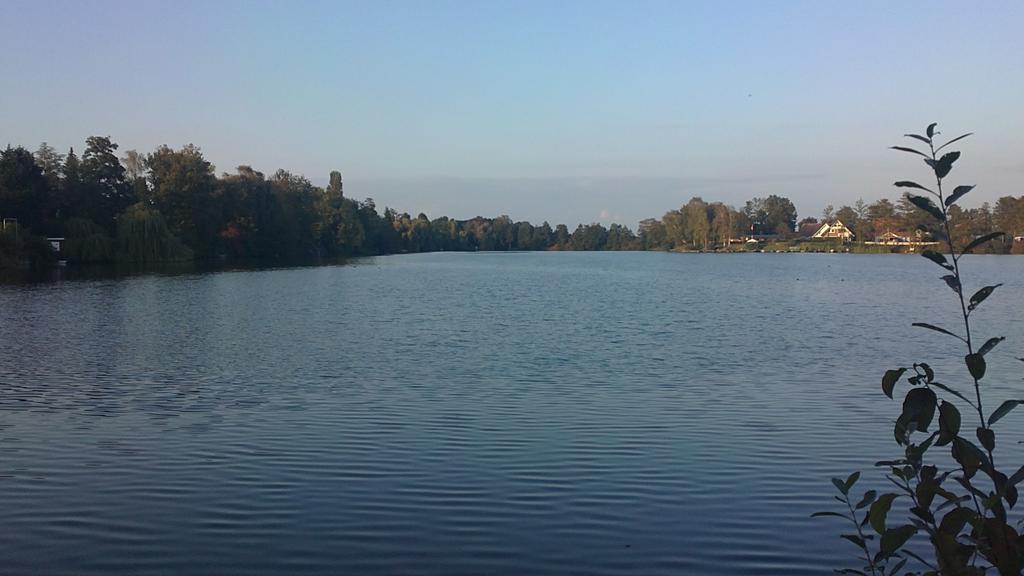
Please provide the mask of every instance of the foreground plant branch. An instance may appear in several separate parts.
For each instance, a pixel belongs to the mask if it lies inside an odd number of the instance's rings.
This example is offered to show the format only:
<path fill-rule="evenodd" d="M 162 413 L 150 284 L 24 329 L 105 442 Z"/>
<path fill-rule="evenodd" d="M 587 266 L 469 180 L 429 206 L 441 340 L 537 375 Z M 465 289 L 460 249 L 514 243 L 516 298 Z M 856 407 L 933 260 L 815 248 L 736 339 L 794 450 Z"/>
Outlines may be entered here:
<path fill-rule="evenodd" d="M 905 135 L 928 146 L 926 152 L 910 146 L 892 146 L 896 150 L 921 156 L 934 175 L 934 189 L 912 181 L 897 181 L 894 186 L 911 190 L 905 198 L 940 223 L 948 256 L 931 250 L 921 255 L 944 269 L 943 281 L 954 292 L 963 322 L 962 334 L 932 323 L 916 322 L 912 325 L 958 340 L 967 354 L 963 358 L 973 395 L 937 380 L 935 370 L 923 362 L 886 371 L 882 379 L 882 390 L 890 399 L 901 380 L 909 386 L 892 433 L 904 452 L 902 458 L 875 463 L 898 490 L 880 495 L 869 489 L 853 506 L 850 493 L 860 474 L 856 472 L 845 480 L 832 479 L 849 513 L 819 512 L 813 516 L 839 516 L 852 524 L 857 533 L 841 535 L 859 549 L 866 563 L 859 567 L 840 569 L 838 573 L 883 576 L 901 574 L 968 576 L 998 573 L 1002 576 L 1019 576 L 1024 566 L 1024 540 L 1009 520 L 1007 511 L 1018 503 L 1017 485 L 1024 479 L 1024 465 L 1009 475 L 996 467 L 996 437 L 993 426 L 1024 400 L 1006 399 L 986 418 L 984 381 L 987 371 L 986 357 L 1005 337 L 990 337 L 977 347 L 970 317 L 1002 284 L 983 286 L 967 297 L 961 267 L 962 257 L 1005 234 L 1001 231 L 981 235 L 959 248 L 953 238 L 950 209 L 975 186 L 960 185 L 947 194 L 944 183 L 961 153 L 942 150 L 972 134 L 963 134 L 938 146 L 934 123 L 922 134 Z M 969 437 L 969 426 L 962 426 L 961 406 L 969 406 L 979 419 L 973 434 L 977 444 Z M 957 467 L 939 468 L 949 461 L 928 450 L 946 447 Z M 897 504 L 905 506 L 907 515 L 890 521 L 890 513 Z M 901 572 L 911 560 L 916 571 Z M 924 556 L 909 549 L 928 550 Z M 864 533 L 868 525 L 875 534 Z M 867 509 L 861 518 L 856 511 Z"/>

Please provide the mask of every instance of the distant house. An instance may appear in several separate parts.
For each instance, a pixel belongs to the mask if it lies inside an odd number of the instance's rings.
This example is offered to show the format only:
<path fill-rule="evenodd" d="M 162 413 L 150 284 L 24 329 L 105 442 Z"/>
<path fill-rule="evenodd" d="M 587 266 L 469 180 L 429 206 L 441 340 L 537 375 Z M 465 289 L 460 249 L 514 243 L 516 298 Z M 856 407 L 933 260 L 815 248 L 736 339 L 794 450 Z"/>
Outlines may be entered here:
<path fill-rule="evenodd" d="M 875 243 L 879 244 L 896 245 L 904 244 L 912 242 L 914 240 L 908 236 L 904 236 L 894 232 L 887 231 L 883 234 L 875 238 Z"/>
<path fill-rule="evenodd" d="M 900 232 L 887 231 L 883 234 L 878 236 L 873 240 L 865 243 L 869 245 L 881 245 L 891 247 L 904 247 L 909 251 L 913 252 L 918 248 L 939 245 L 925 231 L 917 230 L 912 234 Z"/>
<path fill-rule="evenodd" d="M 812 222 L 804 222 L 798 225 L 797 234 L 802 238 L 811 238 L 822 226 L 820 222 L 814 221 Z"/>
<path fill-rule="evenodd" d="M 822 223 L 818 228 L 811 236 L 812 239 L 837 239 L 845 242 L 854 240 L 854 233 L 839 220 L 835 220 L 831 222 Z"/>

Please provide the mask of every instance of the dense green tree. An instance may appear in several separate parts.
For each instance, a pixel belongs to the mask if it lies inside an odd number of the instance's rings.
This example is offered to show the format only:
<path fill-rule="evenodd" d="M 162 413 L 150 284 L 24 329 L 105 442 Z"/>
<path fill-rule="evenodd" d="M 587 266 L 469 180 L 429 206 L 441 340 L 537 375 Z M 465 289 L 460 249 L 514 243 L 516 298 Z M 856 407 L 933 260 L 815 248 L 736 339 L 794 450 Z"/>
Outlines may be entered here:
<path fill-rule="evenodd" d="M 58 189 L 63 175 L 64 161 L 64 156 L 56 151 L 54 148 L 45 142 L 42 142 L 34 154 L 35 161 L 40 168 L 47 179 L 50 190 L 53 191 Z"/>
<path fill-rule="evenodd" d="M 87 202 L 82 187 L 80 162 L 72 147 L 65 158 L 63 169 L 63 177 L 59 192 L 59 203 L 63 218 L 88 217 Z"/>
<path fill-rule="evenodd" d="M 127 150 L 122 160 L 125 171 L 125 177 L 132 190 L 132 196 L 138 200 L 150 202 L 150 196 L 146 179 L 146 175 L 145 156 L 139 153 L 135 150 Z"/>
<path fill-rule="evenodd" d="M 1011 237 L 1017 237 L 1024 236 L 1024 196 L 1017 198 L 1010 196 L 1005 196 L 998 199 L 993 210 L 993 219 L 997 228 L 1005 231 Z"/>
<path fill-rule="evenodd" d="M 797 212 L 792 202 L 788 198 L 771 195 L 766 198 L 754 198 L 746 203 L 744 213 L 750 221 L 754 234 L 777 234 L 783 236 L 791 234 L 795 229 L 797 218 Z"/>
<path fill-rule="evenodd" d="M 570 245 L 573 250 L 592 251 L 604 250 L 606 248 L 608 236 L 608 232 L 600 223 L 593 223 L 588 225 L 579 225 L 570 238 Z"/>
<path fill-rule="evenodd" d="M 895 205 L 887 199 L 883 198 L 869 205 L 867 209 L 868 215 L 871 222 L 871 228 L 872 236 L 879 237 L 887 233 L 900 233 L 905 231 L 905 227 L 897 212 Z"/>
<path fill-rule="evenodd" d="M 325 191 L 326 193 L 339 198 L 343 197 L 343 179 L 340 171 L 331 171 L 329 177 L 329 184 Z"/>
<path fill-rule="evenodd" d="M 314 231 L 321 253 L 332 255 L 351 253 L 354 246 L 361 245 L 365 238 L 365 231 L 358 233 L 351 220 L 357 219 L 357 208 L 343 198 L 343 185 L 341 173 L 337 171 L 331 171 L 329 185 L 319 194 L 317 204 L 317 218 L 313 225 Z"/>
<path fill-rule="evenodd" d="M 375 203 L 372 198 L 368 198 L 359 204 L 358 214 L 365 230 L 367 247 L 363 249 L 362 253 L 371 254 L 387 254 L 394 253 L 400 250 L 400 237 L 394 227 L 395 211 L 386 207 L 383 218 L 377 215 Z"/>
<path fill-rule="evenodd" d="M 561 249 L 565 249 L 569 243 L 570 237 L 567 226 L 564 224 L 558 224 L 555 229 L 554 236 L 554 244 Z"/>
<path fill-rule="evenodd" d="M 795 225 L 797 218 L 797 212 L 794 204 L 787 198 L 771 195 L 766 200 L 766 204 L 769 216 L 769 224 L 772 225 L 776 233 L 783 236 L 791 234 L 795 231 Z"/>
<path fill-rule="evenodd" d="M 514 240 L 514 228 L 512 220 L 505 214 L 494 219 L 491 224 L 491 228 L 493 239 L 493 245 L 491 249 L 498 250 L 508 250 L 512 248 Z"/>
<path fill-rule="evenodd" d="M 641 249 L 646 250 L 664 250 L 669 248 L 665 224 L 660 220 L 652 218 L 648 218 L 640 222 L 638 229 Z"/>
<path fill-rule="evenodd" d="M 206 161 L 198 147 L 189 144 L 177 151 L 163 144 L 147 156 L 145 164 L 149 175 L 152 204 L 160 211 L 172 233 L 194 249 L 198 257 L 207 257 L 215 255 L 220 247 L 217 234 L 222 230 L 221 206 L 214 194 L 216 181 L 213 165 Z"/>
<path fill-rule="evenodd" d="M 662 218 L 665 230 L 666 242 L 668 248 L 679 248 L 686 245 L 686 235 L 685 218 L 680 210 L 669 210 Z"/>
<path fill-rule="evenodd" d="M 269 257 L 289 259 L 317 256 L 317 244 L 315 220 L 316 206 L 319 193 L 307 179 L 284 170 L 278 170 L 269 181 L 277 208 L 272 212 L 269 226 L 274 240 L 273 249 Z"/>
<path fill-rule="evenodd" d="M 554 242 L 554 232 L 548 222 L 544 221 L 540 227 L 535 228 L 534 233 L 534 249 L 541 250 L 548 249 Z"/>
<path fill-rule="evenodd" d="M 711 223 L 709 217 L 709 206 L 699 197 L 694 197 L 682 208 L 683 223 L 685 238 L 691 246 L 701 249 L 706 249 L 708 245 L 708 239 L 711 229 Z"/>
<path fill-rule="evenodd" d="M 50 232 L 47 228 L 51 227 L 49 210 L 50 202 L 46 177 L 32 154 L 23 147 L 8 147 L 0 153 L 0 218 L 17 218 L 20 226 L 34 231 L 39 234 L 46 234 Z"/>
<path fill-rule="evenodd" d="M 606 238 L 605 249 L 621 251 L 626 250 L 636 250 L 640 248 L 639 239 L 629 228 L 613 222 L 609 227 Z"/>
<path fill-rule="evenodd" d="M 81 160 L 81 180 L 82 192 L 87 203 L 86 212 L 94 221 L 105 227 L 113 229 L 115 217 L 135 201 L 132 186 L 126 181 L 125 170 L 116 154 L 118 145 L 112 142 L 110 137 L 90 136 L 86 141 L 86 147 Z"/>
<path fill-rule="evenodd" d="M 836 211 L 832 204 L 827 204 L 823 210 L 822 217 L 822 222 L 831 222 L 837 218 Z"/>
<path fill-rule="evenodd" d="M 270 218 L 269 214 L 275 206 L 269 183 L 262 174 L 249 166 L 244 165 L 237 168 L 236 174 L 224 174 L 216 183 L 219 213 L 211 217 L 211 227 L 215 227 L 221 254 L 228 257 L 238 259 L 263 257 L 263 252 L 271 242 L 261 233 L 260 225 Z"/>
<path fill-rule="evenodd" d="M 533 235 L 534 227 L 528 222 L 522 221 L 514 223 L 514 248 L 517 250 L 533 250 Z"/>
<path fill-rule="evenodd" d="M 712 237 L 717 244 L 727 248 L 730 242 L 736 235 L 734 227 L 734 210 L 724 204 L 716 202 L 709 206 L 711 220 L 710 224 Z"/>
<path fill-rule="evenodd" d="M 872 223 L 869 216 L 869 208 L 866 202 L 861 198 L 855 202 L 853 209 L 856 216 L 856 222 L 853 226 L 853 231 L 858 241 L 870 241 L 874 239 L 875 235 Z"/>

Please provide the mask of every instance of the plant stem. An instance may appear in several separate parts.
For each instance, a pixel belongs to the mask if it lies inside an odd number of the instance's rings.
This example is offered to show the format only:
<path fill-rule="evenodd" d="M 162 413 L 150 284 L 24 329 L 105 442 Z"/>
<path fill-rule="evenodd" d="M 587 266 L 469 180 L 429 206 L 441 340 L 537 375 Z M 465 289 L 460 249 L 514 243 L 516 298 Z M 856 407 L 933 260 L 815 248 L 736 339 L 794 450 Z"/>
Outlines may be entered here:
<path fill-rule="evenodd" d="M 959 260 L 952 237 L 952 230 L 949 222 L 948 211 L 945 201 L 942 185 L 942 178 L 936 174 L 937 192 L 939 200 L 939 206 L 943 215 L 943 222 L 946 233 L 946 242 L 951 255 L 953 266 L 958 288 L 957 293 L 964 323 L 967 349 L 969 354 L 974 354 L 968 311 L 963 292 L 963 285 L 959 268 Z M 976 407 L 982 428 L 988 428 L 984 415 L 982 399 L 979 380 L 972 375 L 977 403 Z M 929 142 L 930 149 L 933 162 L 937 161 L 934 144 Z M 994 462 L 992 452 L 988 450 L 989 459 L 994 468 Z"/>
<path fill-rule="evenodd" d="M 851 514 L 852 522 L 854 525 L 859 537 L 865 546 L 863 550 L 870 569 L 873 576 L 877 576 L 878 574 L 875 564 L 867 548 L 867 541 L 861 528 L 860 524 L 857 520 L 856 513 L 850 502 L 848 496 L 846 499 L 846 503 Z"/>

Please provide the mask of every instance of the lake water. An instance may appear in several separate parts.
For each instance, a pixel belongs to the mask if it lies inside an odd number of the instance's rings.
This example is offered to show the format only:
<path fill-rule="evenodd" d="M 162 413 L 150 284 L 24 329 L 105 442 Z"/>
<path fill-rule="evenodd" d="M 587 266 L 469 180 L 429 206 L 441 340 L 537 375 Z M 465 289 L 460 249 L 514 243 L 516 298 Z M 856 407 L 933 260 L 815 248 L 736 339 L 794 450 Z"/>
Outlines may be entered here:
<path fill-rule="evenodd" d="M 937 277 L 942 270 L 921 258 L 902 256 L 616 253 L 482 253 L 393 256 L 361 260 L 346 266 L 174 275 L 0 286 L 0 572 L 41 574 L 684 575 L 823 575 L 846 563 L 854 548 L 836 537 L 844 527 L 808 514 L 833 506 L 830 478 L 900 455 L 890 432 L 900 404 L 880 394 L 883 369 L 925 360 L 946 371 L 942 358 L 962 354 L 953 340 L 909 326 L 915 320 L 957 327 L 952 294 Z M 983 336 L 1003 334 L 1010 339 L 988 357 L 992 398 L 1021 397 L 1024 348 L 1024 258 L 977 256 L 963 260 L 971 281 L 1005 283 L 975 315 Z M 941 381 L 959 384 L 965 370 L 955 362 Z M 1021 432 L 1024 414 L 1013 413 L 999 426 Z M 1021 461 L 1021 449 L 1007 440 L 1006 453 Z M 867 474 L 865 484 L 884 487 L 878 474 Z"/>

